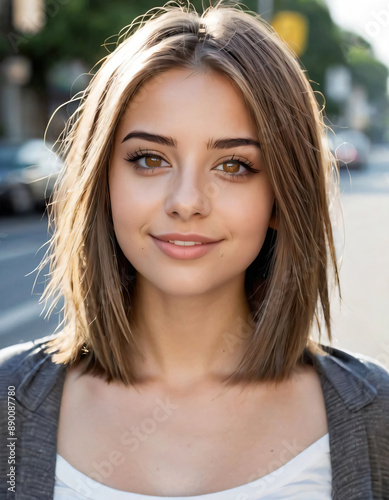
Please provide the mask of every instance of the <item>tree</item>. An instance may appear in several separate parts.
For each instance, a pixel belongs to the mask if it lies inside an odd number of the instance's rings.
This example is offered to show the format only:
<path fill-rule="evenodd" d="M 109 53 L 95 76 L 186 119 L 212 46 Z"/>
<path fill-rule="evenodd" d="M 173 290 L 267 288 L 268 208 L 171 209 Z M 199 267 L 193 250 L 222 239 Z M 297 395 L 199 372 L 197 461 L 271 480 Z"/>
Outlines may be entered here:
<path fill-rule="evenodd" d="M 388 68 L 374 57 L 371 45 L 362 37 L 355 33 L 343 30 L 333 22 L 328 8 L 322 0 L 275 0 L 275 11 L 295 11 L 306 17 L 309 26 L 306 50 L 300 57 L 301 63 L 306 70 L 314 90 L 322 92 L 325 96 L 325 89 L 324 85 L 327 68 L 340 65 L 348 67 L 351 73 L 353 85 L 359 85 L 365 88 L 369 100 L 375 107 L 377 111 L 376 122 L 371 131 L 375 136 L 379 135 L 374 128 L 385 128 L 383 115 L 388 110 L 388 101 L 386 91 Z M 339 104 L 326 97 L 326 113 L 334 120 L 340 113 Z"/>
<path fill-rule="evenodd" d="M 160 6 L 166 1 L 148 0 L 118 0 L 109 3 L 105 0 L 46 0 L 46 23 L 43 29 L 33 36 L 8 30 L 2 34 L 0 41 L 0 57 L 18 54 L 27 56 L 32 61 L 33 75 L 31 85 L 43 94 L 47 88 L 47 78 L 50 69 L 59 62 L 77 59 L 83 61 L 88 69 L 92 69 L 95 63 L 115 48 L 117 36 L 122 28 L 129 26 L 135 18 L 144 14 L 149 10 Z M 329 10 L 323 0 L 274 0 L 275 12 L 284 11 L 295 11 L 305 16 L 308 22 L 308 41 L 305 52 L 299 57 L 320 102 L 319 92 L 325 93 L 324 83 L 327 68 L 331 66 L 344 65 L 351 69 L 354 82 L 365 87 L 371 100 L 386 103 L 386 81 L 388 72 L 386 67 L 374 58 L 370 45 L 361 37 L 353 33 L 342 30 L 332 21 Z M 328 115 L 335 116 L 340 112 L 338 103 L 327 99 L 326 110 Z M 191 4 L 200 12 L 210 4 L 214 4 L 215 0 L 192 0 Z M 241 3 L 243 8 L 256 11 L 257 0 L 247 0 Z M 178 0 L 173 3 L 185 6 L 189 0 Z"/>
<path fill-rule="evenodd" d="M 106 55 L 115 42 L 115 37 L 123 27 L 128 26 L 136 17 L 157 6 L 162 4 L 153 0 L 117 0 L 111 3 L 104 0 L 70 0 L 65 2 L 61 0 L 46 0 L 45 6 L 46 23 L 41 31 L 33 35 L 20 33 L 8 30 L 8 33 L 3 33 L 0 43 L 0 57 L 18 54 L 27 56 L 32 62 L 33 68 L 33 85 L 39 88 L 45 87 L 48 70 L 60 61 L 81 60 L 90 68 L 100 59 Z M 194 0 L 192 4 L 201 12 L 201 0 Z"/>

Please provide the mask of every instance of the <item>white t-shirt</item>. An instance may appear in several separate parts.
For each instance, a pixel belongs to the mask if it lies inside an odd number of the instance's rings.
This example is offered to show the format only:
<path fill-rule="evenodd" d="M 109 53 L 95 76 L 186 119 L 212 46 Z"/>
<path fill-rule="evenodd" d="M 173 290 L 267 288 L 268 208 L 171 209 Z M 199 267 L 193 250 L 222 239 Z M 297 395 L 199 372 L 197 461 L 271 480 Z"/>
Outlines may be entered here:
<path fill-rule="evenodd" d="M 175 497 L 166 497 L 145 495 L 114 489 L 104 485 L 90 478 L 74 468 L 57 453 L 55 480 L 54 500 L 209 500 L 331 500 L 331 487 L 332 481 L 330 457 L 329 434 L 327 433 L 284 465 L 265 476 L 252 482 L 230 489 L 213 493 L 195 496 Z"/>

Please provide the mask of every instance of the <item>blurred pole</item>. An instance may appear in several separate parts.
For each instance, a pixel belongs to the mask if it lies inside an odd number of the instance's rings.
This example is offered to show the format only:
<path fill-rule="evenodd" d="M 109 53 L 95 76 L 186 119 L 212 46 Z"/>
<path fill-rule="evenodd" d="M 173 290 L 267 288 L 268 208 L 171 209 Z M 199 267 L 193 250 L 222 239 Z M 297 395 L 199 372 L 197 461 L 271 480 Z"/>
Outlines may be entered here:
<path fill-rule="evenodd" d="M 24 132 L 25 124 L 23 114 L 23 86 L 29 82 L 31 74 L 31 65 L 29 60 L 22 56 L 10 56 L 3 61 L 1 67 L 4 78 L 4 82 L 2 86 L 2 93 L 1 93 L 4 134 L 7 138 L 11 138 L 15 140 L 22 140 L 24 137 Z"/>
<path fill-rule="evenodd" d="M 0 28 L 2 32 L 2 33 L 7 34 L 10 30 L 11 32 L 11 5 L 9 1 L 7 0 L 0 0 Z"/>
<path fill-rule="evenodd" d="M 5 137 L 20 140 L 25 138 L 27 131 L 27 111 L 28 95 L 25 87 L 29 83 L 31 75 L 31 62 L 25 57 L 21 56 L 17 45 L 12 45 L 11 40 L 19 40 L 28 41 L 28 37 L 40 31 L 45 23 L 45 0 L 0 0 L 0 12 L 1 16 L 0 23 L 1 30 L 9 40 L 10 44 L 7 49 L 9 56 L 4 58 L 1 62 L 0 72 L 2 76 L 2 81 L 0 85 L 0 121 Z"/>
<path fill-rule="evenodd" d="M 274 0 L 258 0 L 258 13 L 268 22 L 270 22 L 273 16 L 274 10 Z"/>

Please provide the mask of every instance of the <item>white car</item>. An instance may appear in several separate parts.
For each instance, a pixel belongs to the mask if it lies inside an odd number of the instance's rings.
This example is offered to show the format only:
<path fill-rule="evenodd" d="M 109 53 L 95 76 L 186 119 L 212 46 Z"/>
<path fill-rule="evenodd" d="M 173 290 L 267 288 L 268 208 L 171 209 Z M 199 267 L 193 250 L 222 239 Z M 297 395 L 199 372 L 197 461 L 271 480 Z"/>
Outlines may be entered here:
<path fill-rule="evenodd" d="M 336 134 L 328 133 L 327 137 L 330 147 L 330 148 L 336 159 L 340 168 L 349 168 L 364 169 L 367 165 L 371 144 L 369 138 L 360 131 L 352 129 L 342 129 L 337 130 Z"/>
<path fill-rule="evenodd" d="M 59 173 L 62 167 L 62 162 L 58 155 L 51 151 L 52 145 L 40 139 L 33 139 L 22 143 L 0 143 L 0 207 L 4 210 L 17 214 L 28 213 L 43 205 L 50 196 Z"/>

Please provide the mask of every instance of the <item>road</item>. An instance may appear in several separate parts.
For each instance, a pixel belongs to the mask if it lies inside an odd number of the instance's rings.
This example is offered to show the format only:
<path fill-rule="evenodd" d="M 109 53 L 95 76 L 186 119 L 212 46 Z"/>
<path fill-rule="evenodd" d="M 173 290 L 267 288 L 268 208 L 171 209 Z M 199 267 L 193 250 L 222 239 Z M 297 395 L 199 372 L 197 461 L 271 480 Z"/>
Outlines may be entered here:
<path fill-rule="evenodd" d="M 372 152 L 367 170 L 361 171 L 341 171 L 341 200 L 345 231 L 343 237 L 341 220 L 334 228 L 337 244 L 338 257 L 342 257 L 340 274 L 343 300 L 340 309 L 335 295 L 332 301 L 333 345 L 365 354 L 379 360 L 389 368 L 389 231 L 389 148 L 375 147 Z M 39 215 L 25 217 L 0 217 L 0 348 L 53 333 L 62 318 L 58 313 L 62 302 L 47 321 L 41 314 L 44 305 L 39 305 L 38 300 L 44 288 L 46 269 L 37 277 L 36 267 L 45 253 L 47 238 L 47 218 Z M 324 336 L 321 341 L 328 343 Z"/>
<path fill-rule="evenodd" d="M 339 301 L 333 300 L 333 315 L 334 345 L 373 357 L 389 368 L 389 222 L 389 148 L 375 147 L 370 156 L 367 171 L 356 172 L 341 170 L 341 199 L 344 222 L 344 238 L 338 234 L 339 255 L 342 259 L 340 275 L 343 301 L 339 308 Z"/>
<path fill-rule="evenodd" d="M 43 318 L 48 308 L 43 312 L 44 304 L 39 304 L 39 299 L 44 289 L 45 275 L 49 273 L 46 267 L 39 275 L 36 269 L 46 251 L 48 238 L 47 227 L 47 217 L 39 214 L 20 217 L 0 217 L 0 348 L 13 344 L 38 338 L 53 333 L 58 324 L 58 314 L 53 314 L 49 320 Z M 63 304 L 62 300 L 55 312 L 59 311 Z"/>

